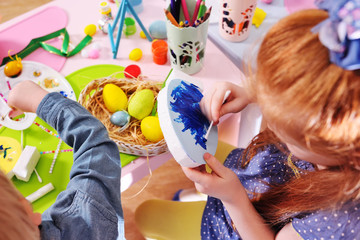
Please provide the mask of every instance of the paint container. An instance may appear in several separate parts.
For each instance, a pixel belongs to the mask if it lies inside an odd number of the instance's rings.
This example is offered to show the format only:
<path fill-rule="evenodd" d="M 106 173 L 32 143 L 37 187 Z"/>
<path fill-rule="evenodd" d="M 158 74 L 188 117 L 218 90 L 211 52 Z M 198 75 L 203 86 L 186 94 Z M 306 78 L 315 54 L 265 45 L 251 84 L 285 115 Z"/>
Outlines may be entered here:
<path fill-rule="evenodd" d="M 152 46 L 153 60 L 156 64 L 163 65 L 167 62 L 167 58 L 168 46 L 167 42 L 163 40 L 155 40 L 152 42 Z"/>
<path fill-rule="evenodd" d="M 110 7 L 108 3 L 109 2 L 104 1 L 100 3 L 100 12 L 104 18 L 106 18 L 113 19 L 112 12 Z"/>
<path fill-rule="evenodd" d="M 220 9 L 220 13 L 219 30 L 220 36 L 226 40 L 233 42 L 239 42 L 244 40 L 248 38 L 252 24 L 252 20 L 256 7 L 257 0 L 221 0 L 220 3 L 221 4 Z"/>
<path fill-rule="evenodd" d="M 142 0 L 128 0 L 129 4 L 130 3 L 134 10 L 137 14 L 141 13 L 144 9 L 143 5 Z M 132 13 L 128 10 L 130 9 L 127 9 L 127 13 L 131 14 Z"/>
<path fill-rule="evenodd" d="M 192 26 L 186 27 L 177 27 L 168 20 L 166 22 L 167 32 L 167 36 L 169 48 L 170 56 L 170 60 L 172 67 L 188 74 L 194 74 L 198 72 L 202 69 L 204 59 L 208 30 L 209 18 L 207 18 L 206 21 L 202 22 L 196 27 Z M 190 19 L 191 19 L 196 5 L 196 1 L 191 0 L 186 1 Z M 184 15 L 181 7 L 179 22 L 185 22 Z M 170 12 L 170 5 L 168 9 Z"/>
<path fill-rule="evenodd" d="M 98 21 L 98 26 L 101 31 L 106 34 L 108 33 L 108 25 L 113 23 L 113 18 L 110 6 L 109 6 L 108 2 L 104 1 L 100 3 L 100 9 L 101 17 Z"/>
<path fill-rule="evenodd" d="M 124 26 L 123 31 L 126 36 L 128 36 L 132 35 L 136 33 L 136 29 L 135 20 L 131 17 L 126 17 L 124 20 Z"/>

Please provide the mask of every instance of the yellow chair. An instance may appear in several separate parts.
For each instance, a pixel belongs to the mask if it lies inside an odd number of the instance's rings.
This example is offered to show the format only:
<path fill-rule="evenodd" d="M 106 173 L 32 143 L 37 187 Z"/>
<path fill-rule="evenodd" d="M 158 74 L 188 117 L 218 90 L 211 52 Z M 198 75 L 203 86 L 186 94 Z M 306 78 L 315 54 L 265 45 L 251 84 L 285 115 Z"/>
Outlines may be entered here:
<path fill-rule="evenodd" d="M 202 215 L 207 201 L 186 202 L 182 202 L 166 200 L 154 199 L 143 202 L 136 210 L 135 215 L 135 221 L 140 231 L 146 239 L 167 240 L 201 240 L 200 234 Z M 228 155 L 235 147 L 229 144 L 219 141 L 215 157 L 223 163 Z"/>

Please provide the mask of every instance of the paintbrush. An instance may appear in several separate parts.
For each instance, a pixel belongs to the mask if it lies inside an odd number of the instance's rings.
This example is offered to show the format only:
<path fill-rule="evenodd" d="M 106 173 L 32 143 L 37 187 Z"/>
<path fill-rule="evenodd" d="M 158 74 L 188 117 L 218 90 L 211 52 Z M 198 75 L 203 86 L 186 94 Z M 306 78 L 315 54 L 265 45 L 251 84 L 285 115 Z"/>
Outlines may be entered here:
<path fill-rule="evenodd" d="M 224 104 L 224 103 L 230 94 L 232 92 L 229 90 L 228 89 L 225 93 L 222 104 Z M 207 139 L 213 125 L 213 121 L 211 121 L 210 125 L 206 134 L 204 138 Z"/>

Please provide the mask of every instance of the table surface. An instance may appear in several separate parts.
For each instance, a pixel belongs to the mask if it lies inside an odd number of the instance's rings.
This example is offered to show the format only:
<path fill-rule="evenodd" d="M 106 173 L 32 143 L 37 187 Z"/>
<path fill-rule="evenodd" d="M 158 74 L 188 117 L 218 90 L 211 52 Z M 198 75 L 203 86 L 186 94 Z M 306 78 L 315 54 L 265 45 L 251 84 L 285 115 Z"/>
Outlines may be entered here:
<path fill-rule="evenodd" d="M 152 62 L 151 46 L 150 42 L 139 37 L 140 28 L 137 24 L 137 32 L 135 35 L 126 37 L 122 36 L 120 44 L 117 58 L 113 60 L 109 38 L 107 35 L 98 30 L 94 36 L 92 42 L 100 44 L 101 48 L 100 58 L 96 59 L 92 59 L 84 58 L 79 54 L 67 59 L 59 71 L 62 75 L 66 76 L 78 70 L 89 66 L 101 64 L 110 64 L 124 66 L 132 64 L 136 64 L 140 66 L 142 70 L 142 74 L 150 78 L 155 79 L 164 80 L 171 68 L 169 61 L 164 65 L 158 65 Z M 84 28 L 89 24 L 96 24 L 100 17 L 98 1 L 93 1 L 79 0 L 75 1 L 67 0 L 56 0 L 49 3 L 13 19 L 0 25 L 0 33 L 25 21 L 32 16 L 50 7 L 59 7 L 65 11 L 68 19 L 67 20 L 66 28 L 70 36 L 71 43 L 75 45 L 84 37 Z M 224 80 L 236 83 L 240 83 L 243 76 L 242 72 L 236 67 L 224 53 L 215 46 L 215 44 L 208 40 L 206 44 L 205 56 L 203 70 L 192 76 L 202 82 L 205 90 L 215 82 Z M 171 154 L 167 153 L 158 156 L 150 157 L 148 162 L 146 157 L 140 157 L 124 167 L 122 170 L 121 185 L 122 183 L 121 191 L 125 190 L 150 172 L 149 167 L 153 170 L 171 158 Z M 219 127 L 219 139 L 234 145 L 238 145 L 238 133 L 241 114 L 234 114 L 223 118 Z M 138 15 L 144 25 L 147 29 L 151 23 L 157 20 L 165 20 L 163 9 L 166 7 L 166 2 L 161 0 L 152 1 L 143 1 L 144 6 L 144 10 Z M 143 56 L 141 60 L 137 62 L 129 60 L 128 55 L 133 48 L 140 48 L 143 52 Z M 117 8 L 115 4 L 111 4 L 113 15 L 117 14 Z M 36 32 L 40 25 L 30 27 L 28 30 Z M 44 21 L 44 25 L 49 24 Z"/>
<path fill-rule="evenodd" d="M 214 0 L 209 0 L 214 3 L 215 9 L 209 26 L 209 30 L 208 34 L 209 38 L 222 52 L 226 54 L 229 59 L 240 69 L 243 70 L 247 68 L 249 63 L 255 67 L 256 54 L 261 43 L 261 40 L 269 29 L 282 18 L 296 11 L 308 8 L 315 8 L 314 4 L 314 0 L 273 0 L 271 4 L 267 4 L 259 0 L 257 3 L 257 7 L 265 11 L 267 14 L 263 22 L 258 28 L 253 25 L 251 27 L 249 36 L 246 40 L 239 42 L 231 42 L 222 38 L 219 33 L 219 24 L 218 24 L 220 16 L 219 4 Z"/>

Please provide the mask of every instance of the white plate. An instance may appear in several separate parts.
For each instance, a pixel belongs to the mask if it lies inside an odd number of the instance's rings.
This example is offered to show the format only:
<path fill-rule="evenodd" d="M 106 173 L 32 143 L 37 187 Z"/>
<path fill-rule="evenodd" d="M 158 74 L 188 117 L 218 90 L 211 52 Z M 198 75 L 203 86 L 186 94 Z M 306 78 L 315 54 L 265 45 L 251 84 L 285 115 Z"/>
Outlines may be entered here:
<path fill-rule="evenodd" d="M 21 82 L 25 80 L 30 80 L 38 84 L 43 88 L 49 92 L 59 92 L 64 96 L 75 101 L 76 101 L 76 97 L 74 92 L 71 86 L 68 82 L 63 75 L 51 68 L 46 65 L 37 62 L 27 61 L 22 61 L 23 68 L 21 72 L 18 76 L 14 77 L 8 77 L 4 74 L 4 70 L 5 66 L 0 67 L 0 95 L 6 102 L 9 93 L 11 89 Z M 9 118 L 6 112 L 0 120 L 0 124 L 6 126 L 15 130 L 22 130 L 28 128 L 32 123 L 35 120 L 36 114 L 29 113 L 25 113 L 25 118 L 19 121 L 14 121 Z"/>
<path fill-rule="evenodd" d="M 27 80 L 33 81 L 41 86 L 46 90 L 50 92 L 59 92 L 66 97 L 76 101 L 76 97 L 74 92 L 71 86 L 68 82 L 63 75 L 51 68 L 41 63 L 30 61 L 22 61 L 23 69 L 19 76 L 12 78 L 5 76 L 4 71 L 4 66 L 0 67 L 0 92 L 2 95 L 2 97 L 6 99 L 11 88 L 12 88 L 22 81 Z M 52 79 L 54 83 L 50 88 L 50 85 L 46 86 L 45 81 L 47 78 L 50 83 Z"/>

